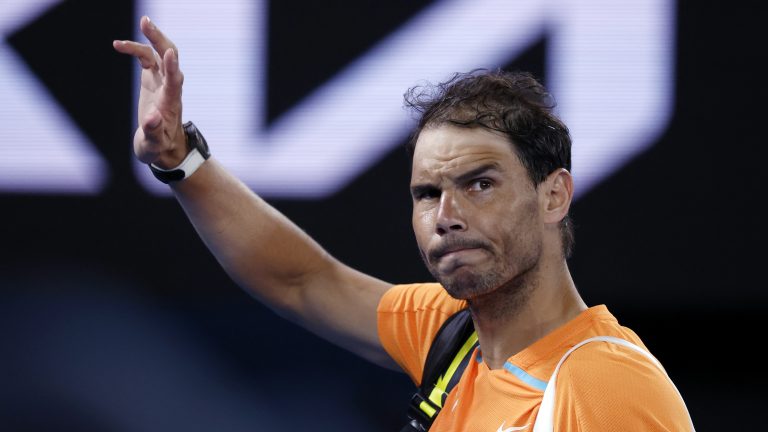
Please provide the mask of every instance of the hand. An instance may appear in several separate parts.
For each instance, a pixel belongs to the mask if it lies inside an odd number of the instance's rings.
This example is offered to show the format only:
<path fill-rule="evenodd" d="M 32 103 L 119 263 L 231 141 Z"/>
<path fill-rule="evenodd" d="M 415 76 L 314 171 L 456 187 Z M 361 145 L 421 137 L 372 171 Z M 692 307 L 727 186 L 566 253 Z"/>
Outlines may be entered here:
<path fill-rule="evenodd" d="M 113 41 L 113 47 L 119 52 L 136 57 L 142 66 L 138 114 L 139 125 L 134 137 L 134 151 L 138 159 L 145 163 L 154 163 L 163 169 L 172 168 L 179 165 L 188 153 L 185 135 L 183 131 L 181 118 L 182 110 L 181 95 L 183 80 L 183 75 L 179 68 L 178 49 L 145 15 L 140 19 L 140 29 L 152 45 L 143 44 L 131 41 Z"/>

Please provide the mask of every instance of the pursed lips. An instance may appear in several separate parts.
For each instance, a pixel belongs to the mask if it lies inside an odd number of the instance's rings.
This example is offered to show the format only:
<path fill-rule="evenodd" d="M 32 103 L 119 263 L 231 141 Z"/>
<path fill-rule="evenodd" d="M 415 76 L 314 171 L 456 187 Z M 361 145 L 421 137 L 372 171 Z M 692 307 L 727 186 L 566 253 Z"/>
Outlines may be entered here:
<path fill-rule="evenodd" d="M 446 251 L 446 252 L 441 255 L 438 256 L 438 260 L 455 254 L 459 252 L 473 250 L 480 249 L 476 247 L 462 247 L 464 248 L 459 248 Z"/>
<path fill-rule="evenodd" d="M 482 246 L 464 246 L 460 247 L 456 247 L 448 248 L 435 255 L 434 259 L 432 262 L 436 269 L 440 269 L 440 273 L 450 273 L 458 268 L 475 262 L 479 257 L 473 252 L 482 250 Z"/>
<path fill-rule="evenodd" d="M 437 262 L 446 257 L 465 251 L 469 251 L 473 250 L 484 249 L 484 245 L 483 245 L 478 242 L 461 242 L 464 244 L 457 244 L 440 247 L 436 248 L 430 253 L 430 257 L 433 262 Z"/>

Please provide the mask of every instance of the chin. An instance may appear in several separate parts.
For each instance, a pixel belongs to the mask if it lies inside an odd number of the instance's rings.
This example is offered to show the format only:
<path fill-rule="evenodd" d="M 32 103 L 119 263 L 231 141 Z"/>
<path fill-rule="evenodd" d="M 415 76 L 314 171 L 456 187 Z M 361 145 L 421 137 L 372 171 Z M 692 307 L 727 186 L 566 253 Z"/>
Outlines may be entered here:
<path fill-rule="evenodd" d="M 495 290 L 500 284 L 496 275 L 488 274 L 479 275 L 468 271 L 457 271 L 449 277 L 435 275 L 437 280 L 439 281 L 449 295 L 454 298 L 460 300 L 469 300 L 489 293 Z"/>

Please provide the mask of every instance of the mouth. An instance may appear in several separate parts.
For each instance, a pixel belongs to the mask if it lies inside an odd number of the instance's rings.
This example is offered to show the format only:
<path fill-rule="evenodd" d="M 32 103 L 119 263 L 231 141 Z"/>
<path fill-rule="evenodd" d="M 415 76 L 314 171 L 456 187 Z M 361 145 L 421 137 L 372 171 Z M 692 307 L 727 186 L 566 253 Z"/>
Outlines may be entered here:
<path fill-rule="evenodd" d="M 430 251 L 429 256 L 432 261 L 436 263 L 447 258 L 451 258 L 458 257 L 462 255 L 485 249 L 484 245 L 478 242 L 472 241 L 466 241 L 456 242 L 446 243 L 437 247 Z"/>
<path fill-rule="evenodd" d="M 461 248 L 450 250 L 438 255 L 438 260 L 445 258 L 449 258 L 454 256 L 458 256 L 464 252 L 472 251 L 480 248 L 472 247 L 464 247 L 466 248 Z"/>

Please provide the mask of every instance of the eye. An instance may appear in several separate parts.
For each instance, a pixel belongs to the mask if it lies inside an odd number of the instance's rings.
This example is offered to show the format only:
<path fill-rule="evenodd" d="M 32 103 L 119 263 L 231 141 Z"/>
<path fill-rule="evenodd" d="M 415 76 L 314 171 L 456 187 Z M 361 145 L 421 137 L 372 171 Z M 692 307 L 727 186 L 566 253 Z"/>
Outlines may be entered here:
<path fill-rule="evenodd" d="M 469 191 L 475 192 L 479 192 L 490 189 L 493 185 L 492 181 L 488 179 L 475 179 L 469 183 Z"/>
<path fill-rule="evenodd" d="M 414 191 L 413 195 L 414 199 L 418 201 L 422 200 L 439 199 L 441 194 L 440 189 L 432 187 L 422 187 L 415 191 Z"/>

